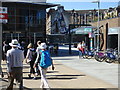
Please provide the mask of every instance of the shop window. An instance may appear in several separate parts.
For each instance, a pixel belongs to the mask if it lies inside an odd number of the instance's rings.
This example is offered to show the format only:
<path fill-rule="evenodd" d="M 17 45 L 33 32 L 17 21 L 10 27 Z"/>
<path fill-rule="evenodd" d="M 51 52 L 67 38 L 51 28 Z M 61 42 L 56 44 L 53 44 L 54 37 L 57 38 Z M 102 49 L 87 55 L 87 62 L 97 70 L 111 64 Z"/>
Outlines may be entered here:
<path fill-rule="evenodd" d="M 15 17 L 13 16 L 8 16 L 8 23 L 12 24 L 15 23 Z"/>
<path fill-rule="evenodd" d="M 29 16 L 29 9 L 21 8 L 16 8 L 16 15 L 19 16 Z"/>
<path fill-rule="evenodd" d="M 8 16 L 13 15 L 15 15 L 15 8 L 13 7 L 8 7 Z"/>
<path fill-rule="evenodd" d="M 3 28 L 4 31 L 15 31 L 15 25 L 13 24 L 3 24 L 2 28 Z"/>

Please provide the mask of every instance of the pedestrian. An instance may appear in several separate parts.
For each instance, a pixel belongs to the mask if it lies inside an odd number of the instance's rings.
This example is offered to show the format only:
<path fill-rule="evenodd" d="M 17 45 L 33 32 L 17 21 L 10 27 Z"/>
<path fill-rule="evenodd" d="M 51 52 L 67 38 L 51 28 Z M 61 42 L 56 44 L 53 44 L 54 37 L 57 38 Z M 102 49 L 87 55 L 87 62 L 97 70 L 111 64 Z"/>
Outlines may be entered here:
<path fill-rule="evenodd" d="M 6 54 L 9 49 L 10 49 L 9 45 L 6 44 L 6 41 L 4 41 L 3 44 L 3 48 L 2 55 L 2 59 L 3 61 L 6 60 Z"/>
<path fill-rule="evenodd" d="M 82 46 L 82 42 L 79 42 L 77 46 L 77 48 L 79 52 L 79 58 L 82 57 L 82 53 L 83 49 Z"/>
<path fill-rule="evenodd" d="M 23 51 L 18 49 L 19 44 L 20 45 L 16 39 L 13 39 L 9 44 L 12 48 L 11 49 L 7 51 L 6 58 L 7 56 L 7 66 L 8 80 L 9 83 L 8 86 L 6 90 L 13 90 L 13 87 L 14 79 L 16 79 L 16 85 L 17 87 L 15 88 L 20 88 L 18 89 L 23 90 L 23 81 L 22 76 L 23 78 L 23 71 L 22 73 L 23 67 L 24 54 Z"/>
<path fill-rule="evenodd" d="M 86 45 L 84 41 L 82 41 L 82 50 L 83 48 L 82 53 L 84 56 L 84 50 L 85 52 Z"/>
<path fill-rule="evenodd" d="M 33 80 L 34 79 L 36 79 L 35 71 L 33 66 L 35 61 L 35 57 L 34 59 L 35 55 L 35 50 L 32 43 L 31 43 L 26 47 L 28 48 L 26 58 L 25 60 L 27 64 L 30 64 L 30 74 L 28 74 L 29 78 L 31 78 L 31 74 L 35 75 L 34 76 Z"/>
<path fill-rule="evenodd" d="M 58 44 L 54 44 L 54 54 L 57 55 L 58 55 Z"/>
<path fill-rule="evenodd" d="M 39 54 L 41 57 L 40 61 L 39 59 L 40 65 L 39 63 L 39 68 L 41 75 L 41 84 L 40 88 L 45 88 L 49 90 L 50 90 L 50 87 L 46 78 L 46 75 L 48 67 L 52 65 L 52 70 L 54 70 L 54 67 L 52 59 L 50 56 L 50 54 L 46 48 L 47 48 L 47 47 L 46 43 L 41 43 L 40 48 L 42 49 L 38 52 L 41 54 Z M 34 66 L 35 66 L 35 65 L 34 64 Z"/>
<path fill-rule="evenodd" d="M 40 49 L 41 41 L 37 41 L 37 46 L 38 46 L 36 50 L 37 54 L 36 63 L 35 61 L 36 65 L 35 67 L 36 69 L 37 76 L 40 75 L 40 71 L 38 66 L 39 64 L 40 57 L 39 53 L 40 55 L 39 51 L 42 49 Z"/>

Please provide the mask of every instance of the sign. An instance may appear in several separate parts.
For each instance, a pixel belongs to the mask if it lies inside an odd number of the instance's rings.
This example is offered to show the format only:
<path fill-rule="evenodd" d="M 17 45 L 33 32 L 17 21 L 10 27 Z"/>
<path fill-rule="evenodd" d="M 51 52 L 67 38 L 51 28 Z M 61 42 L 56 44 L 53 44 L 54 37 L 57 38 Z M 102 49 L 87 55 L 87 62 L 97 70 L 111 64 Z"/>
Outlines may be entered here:
<path fill-rule="evenodd" d="M 4 14 L 5 13 L 0 13 L 0 19 L 8 19 L 8 15 L 6 13 Z"/>
<path fill-rule="evenodd" d="M 0 23 L 7 23 L 8 17 L 7 11 L 7 7 L 0 7 Z"/>
<path fill-rule="evenodd" d="M 93 38 L 95 36 L 94 33 L 89 33 L 89 38 Z"/>
<path fill-rule="evenodd" d="M 84 28 L 84 31 L 87 32 L 92 32 L 92 28 Z"/>
<path fill-rule="evenodd" d="M 92 32 L 92 28 L 88 28 L 84 27 L 86 28 L 79 28 L 78 31 L 77 29 L 75 33 L 78 34 L 88 34 Z"/>
<path fill-rule="evenodd" d="M 7 13 L 7 7 L 0 7 L 0 13 Z"/>
<path fill-rule="evenodd" d="M 118 34 L 118 33 L 120 29 L 120 27 L 112 27 L 114 28 L 109 28 L 108 33 L 108 35 L 117 34 Z"/>

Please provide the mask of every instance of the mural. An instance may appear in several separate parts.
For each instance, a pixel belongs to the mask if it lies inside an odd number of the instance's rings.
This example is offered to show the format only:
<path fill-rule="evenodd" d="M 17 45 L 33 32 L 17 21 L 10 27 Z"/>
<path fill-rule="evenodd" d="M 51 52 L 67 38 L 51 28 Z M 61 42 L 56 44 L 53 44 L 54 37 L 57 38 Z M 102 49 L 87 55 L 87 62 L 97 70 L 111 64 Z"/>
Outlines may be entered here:
<path fill-rule="evenodd" d="M 113 18 L 118 16 L 118 12 L 117 8 L 109 8 L 109 9 L 104 11 L 104 19 L 106 19 Z"/>
<path fill-rule="evenodd" d="M 57 26 L 56 27 L 55 29 L 58 29 L 58 33 L 63 34 L 67 33 L 68 30 L 67 30 L 64 16 L 64 7 L 60 6 L 59 6 L 56 12 L 55 19 L 54 18 L 53 24 Z"/>

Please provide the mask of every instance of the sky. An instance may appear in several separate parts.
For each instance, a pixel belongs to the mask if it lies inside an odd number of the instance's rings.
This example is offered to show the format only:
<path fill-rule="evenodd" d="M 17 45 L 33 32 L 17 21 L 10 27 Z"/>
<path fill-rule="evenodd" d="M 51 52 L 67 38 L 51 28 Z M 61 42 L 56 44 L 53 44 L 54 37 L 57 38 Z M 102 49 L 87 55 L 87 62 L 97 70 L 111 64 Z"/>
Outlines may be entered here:
<path fill-rule="evenodd" d="M 73 10 L 71 9 L 80 10 L 86 10 L 97 9 L 98 8 L 98 4 L 96 3 L 92 3 L 93 0 L 47 0 L 48 3 L 60 4 L 60 5 L 64 6 L 65 10 Z M 112 7 L 113 8 L 118 6 L 118 3 L 120 0 L 106 0 L 102 1 L 102 0 L 100 2 L 100 9 L 109 9 L 109 7 Z"/>

